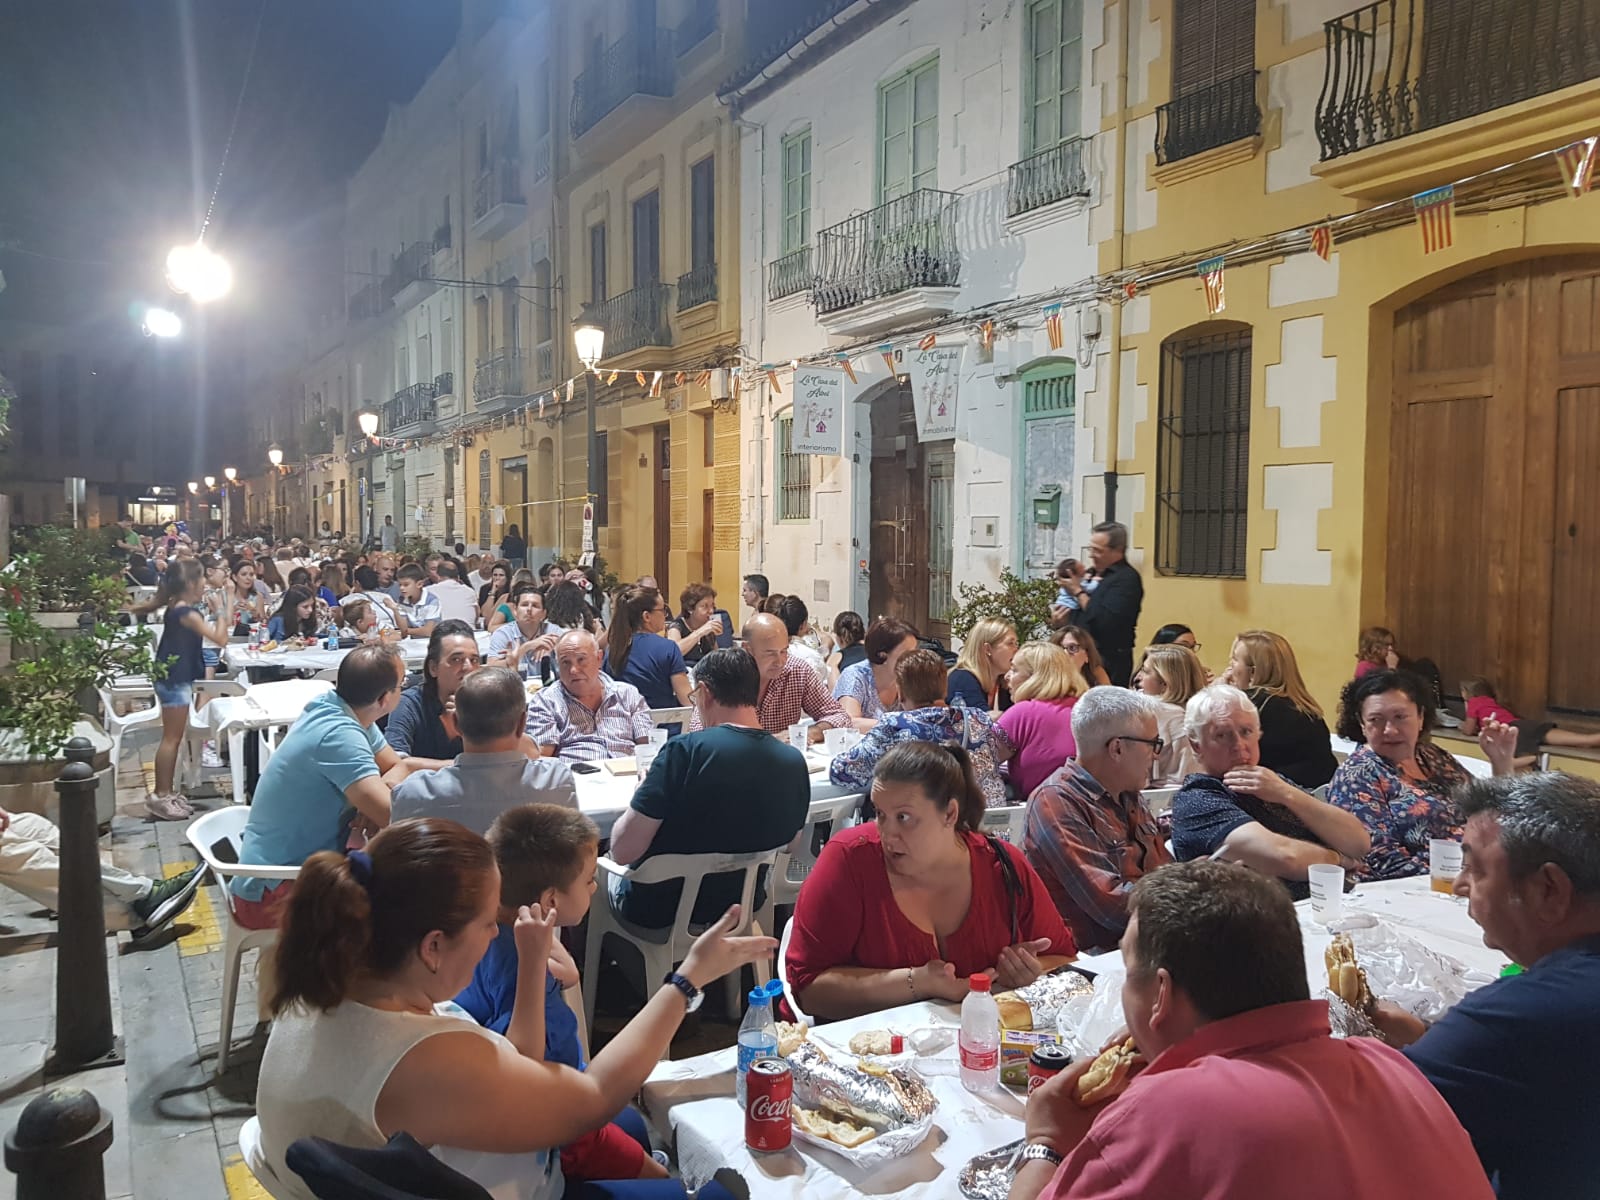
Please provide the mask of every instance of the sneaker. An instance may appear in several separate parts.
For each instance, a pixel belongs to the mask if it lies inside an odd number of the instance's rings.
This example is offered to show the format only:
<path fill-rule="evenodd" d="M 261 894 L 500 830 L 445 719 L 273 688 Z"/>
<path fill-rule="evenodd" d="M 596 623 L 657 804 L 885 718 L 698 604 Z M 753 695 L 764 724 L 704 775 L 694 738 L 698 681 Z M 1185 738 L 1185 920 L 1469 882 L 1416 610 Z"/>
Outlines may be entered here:
<path fill-rule="evenodd" d="M 159 795 L 151 793 L 145 801 L 145 808 L 147 813 L 158 820 L 176 821 L 189 819 L 194 813 L 183 797 L 175 794 Z"/>
<path fill-rule="evenodd" d="M 212 769 L 224 767 L 224 763 L 214 740 L 208 740 L 203 743 L 201 754 L 201 768 Z"/>
<path fill-rule="evenodd" d="M 141 939 L 170 923 L 192 903 L 204 878 L 205 869 L 204 865 L 197 865 L 173 877 L 154 881 L 148 893 L 129 905 L 130 911 L 143 923 L 132 933 L 135 939 Z"/>

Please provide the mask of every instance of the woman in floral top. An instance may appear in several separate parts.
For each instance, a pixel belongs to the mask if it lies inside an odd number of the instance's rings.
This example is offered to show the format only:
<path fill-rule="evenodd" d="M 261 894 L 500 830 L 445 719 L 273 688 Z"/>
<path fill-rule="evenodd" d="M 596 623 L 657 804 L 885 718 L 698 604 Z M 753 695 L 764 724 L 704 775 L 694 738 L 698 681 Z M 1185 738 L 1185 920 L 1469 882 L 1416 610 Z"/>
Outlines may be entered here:
<path fill-rule="evenodd" d="M 893 746 L 904 741 L 920 741 L 964 747 L 968 754 L 988 808 L 1008 804 L 1000 767 L 1015 753 L 1011 741 L 994 723 L 986 711 L 946 705 L 947 671 L 941 656 L 932 650 L 916 649 L 898 659 L 895 674 L 904 711 L 886 713 L 856 746 L 836 756 L 830 765 L 830 781 L 836 785 L 869 792 L 874 770 L 879 760 Z"/>
<path fill-rule="evenodd" d="M 1370 672 L 1345 686 L 1340 702 L 1338 734 L 1360 744 L 1335 773 L 1328 787 L 1327 801 L 1357 815 L 1371 834 L 1372 848 L 1361 874 L 1379 881 L 1429 873 L 1429 839 L 1460 839 L 1463 820 L 1452 794 L 1469 776 L 1453 756 L 1426 739 L 1434 715 L 1430 690 L 1421 679 L 1405 671 L 1385 669 Z M 1496 725 L 1480 733 L 1479 741 L 1497 775 L 1510 773 L 1516 730 Z"/>

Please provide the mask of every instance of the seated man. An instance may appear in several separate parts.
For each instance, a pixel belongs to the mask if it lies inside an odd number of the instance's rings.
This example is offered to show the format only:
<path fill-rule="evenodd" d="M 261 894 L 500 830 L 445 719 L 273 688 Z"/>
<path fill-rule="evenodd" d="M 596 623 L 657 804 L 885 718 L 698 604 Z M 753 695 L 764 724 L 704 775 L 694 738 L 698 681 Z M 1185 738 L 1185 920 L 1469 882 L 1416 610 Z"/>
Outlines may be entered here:
<path fill-rule="evenodd" d="M 1144 694 L 1110 686 L 1090 688 L 1075 704 L 1069 717 L 1079 757 L 1066 762 L 1029 796 L 1023 843 L 1025 856 L 1040 876 L 1078 945 L 1083 949 L 1114 947 L 1127 926 L 1127 896 L 1139 878 L 1172 861 L 1157 824 L 1139 794 L 1162 747 L 1155 705 Z"/>
<path fill-rule="evenodd" d="M 441 619 L 461 620 L 475 627 L 478 616 L 475 590 L 462 581 L 460 566 L 449 559 L 443 559 L 438 566 L 438 582 L 429 586 L 428 590 L 438 604 Z"/>
<path fill-rule="evenodd" d="M 530 580 L 514 585 L 509 595 L 509 603 L 515 618 L 498 627 L 488 640 L 487 657 L 492 665 L 509 667 L 525 678 L 538 678 L 542 673 L 540 662 L 552 654 L 555 643 L 564 630 L 548 620 L 544 597 L 538 586 Z"/>
<path fill-rule="evenodd" d="M 401 630 L 409 637 L 429 637 L 441 618 L 440 604 L 427 589 L 424 569 L 415 563 L 402 567 L 398 573 L 398 585 L 401 598 L 398 606 Z"/>
<path fill-rule="evenodd" d="M 1259 763 L 1260 719 L 1247 695 L 1229 684 L 1210 684 L 1190 699 L 1185 712 L 1185 732 L 1204 772 L 1189 776 L 1172 801 L 1172 847 L 1179 862 L 1217 854 L 1228 861 L 1241 863 L 1282 880 L 1296 900 L 1308 897 L 1307 867 L 1316 863 L 1341 863 L 1349 869 L 1357 869 L 1371 848 L 1370 835 L 1355 815 L 1315 798 Z"/>
<path fill-rule="evenodd" d="M 1341 1200 L 1414 1197 L 1489 1200 L 1493 1194 L 1462 1127 L 1424 1078 L 1399 1052 L 1373 1039 L 1331 1037 L 1326 1001 L 1310 999 L 1301 933 L 1293 904 L 1279 885 L 1239 866 L 1202 861 L 1165 866 L 1135 884 L 1122 951 L 1126 972 L 1121 995 L 1129 1031 L 1147 1064 L 1116 1098 L 1084 1108 L 1073 1093 L 1094 1060 L 1086 1057 L 1040 1086 L 1027 1100 L 1025 1153 L 1010 1190 L 1011 1200 L 1209 1196 L 1277 1200 Z"/>
<path fill-rule="evenodd" d="M 761 678 L 754 659 L 741 648 L 709 653 L 697 667 L 693 699 L 704 728 L 667 741 L 612 830 L 611 858 L 630 866 L 657 854 L 736 853 L 786 846 L 805 824 L 810 802 L 809 776 L 802 754 L 762 729 L 755 711 Z M 613 901 L 622 918 L 648 928 L 664 928 L 673 924 L 682 884 L 622 885 Z M 696 924 L 710 924 L 740 899 L 737 875 L 706 876 L 692 914 Z M 759 882 L 754 906 L 765 902 Z"/>
<path fill-rule="evenodd" d="M 760 691 L 756 706 L 760 727 L 781 737 L 805 715 L 815 722 L 810 731 L 811 741 L 820 742 L 826 728 L 850 728 L 850 720 L 816 672 L 791 654 L 787 628 L 779 618 L 770 614 L 756 614 L 745 626 L 742 634 L 746 650 L 754 657 L 760 672 Z M 700 729 L 698 707 L 695 717 L 691 719 L 691 729 Z"/>
<path fill-rule="evenodd" d="M 431 816 L 451 819 L 483 835 L 498 815 L 508 809 L 533 802 L 578 807 L 572 773 L 565 763 L 540 756 L 530 759 L 525 748 L 526 694 L 520 677 L 505 668 L 488 667 L 466 676 L 455 693 L 454 722 L 460 733 L 463 749 L 453 762 L 437 770 L 420 770 L 411 774 L 395 788 L 392 797 L 392 820 Z"/>
<path fill-rule="evenodd" d="M 527 704 L 527 732 L 544 756 L 580 761 L 632 755 L 637 744 L 647 741 L 653 725 L 644 697 L 631 685 L 613 680 L 601 671 L 602 657 L 595 636 L 583 630 L 569 630 L 558 639 L 555 649 L 557 681 L 536 694 Z"/>
<path fill-rule="evenodd" d="M 396 708 L 405 676 L 404 660 L 392 646 L 372 645 L 355 648 L 341 661 L 336 688 L 311 700 L 276 750 L 258 780 L 241 843 L 240 862 L 247 865 L 298 866 L 317 850 L 343 850 L 351 826 L 345 815 L 350 807 L 371 827 L 388 825 L 392 798 L 382 775 L 408 763 L 389 747 L 376 723 Z M 237 878 L 229 884 L 236 898 L 235 917 L 248 929 L 274 928 L 294 881 L 273 884 L 263 879 Z"/>
<path fill-rule="evenodd" d="M 1539 1200 L 1594 1195 L 1595 1173 L 1589 1140 L 1600 1117 L 1600 1096 L 1584 1063 L 1600 1062 L 1600 1025 L 1594 1015 L 1600 989 L 1600 784 L 1560 772 L 1472 780 L 1456 797 L 1464 817 L 1463 868 L 1455 885 L 1489 945 L 1526 970 L 1471 992 L 1429 1029 L 1393 1004 L 1381 1003 L 1377 1023 L 1441 1093 L 1467 1131 L 1502 1200 Z"/>

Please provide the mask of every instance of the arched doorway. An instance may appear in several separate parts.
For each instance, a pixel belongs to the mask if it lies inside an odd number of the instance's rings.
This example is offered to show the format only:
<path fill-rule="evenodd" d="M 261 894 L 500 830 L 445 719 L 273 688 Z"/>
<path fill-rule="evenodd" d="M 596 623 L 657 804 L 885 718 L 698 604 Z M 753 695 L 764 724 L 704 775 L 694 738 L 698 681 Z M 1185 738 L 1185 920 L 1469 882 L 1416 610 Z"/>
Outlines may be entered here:
<path fill-rule="evenodd" d="M 1449 695 L 1468 674 L 1492 677 L 1503 702 L 1525 717 L 1548 711 L 1600 715 L 1600 626 L 1593 618 L 1594 597 L 1600 590 L 1600 254 L 1530 260 L 1498 268 L 1446 286 L 1401 310 L 1395 318 L 1392 436 L 1388 522 L 1387 609 L 1407 652 L 1437 660 Z"/>
<path fill-rule="evenodd" d="M 949 641 L 954 531 L 954 441 L 919 442 L 911 386 L 902 378 L 870 394 L 867 405 L 871 431 L 869 593 L 868 623 L 879 617 L 895 617 L 909 622 L 924 635 Z"/>

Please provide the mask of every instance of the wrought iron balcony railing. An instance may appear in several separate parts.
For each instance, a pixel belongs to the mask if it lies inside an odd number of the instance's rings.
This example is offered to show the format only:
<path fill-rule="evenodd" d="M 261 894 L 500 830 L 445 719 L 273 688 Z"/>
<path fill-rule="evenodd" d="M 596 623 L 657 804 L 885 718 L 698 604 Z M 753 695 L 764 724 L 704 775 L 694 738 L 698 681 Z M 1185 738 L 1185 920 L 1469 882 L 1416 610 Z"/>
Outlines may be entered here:
<path fill-rule="evenodd" d="M 433 384 L 435 397 L 454 396 L 454 383 L 453 372 L 445 371 L 436 375 Z"/>
<path fill-rule="evenodd" d="M 718 296 L 717 266 L 714 261 L 695 268 L 679 277 L 677 284 L 677 310 L 681 312 L 699 305 L 716 300 Z"/>
<path fill-rule="evenodd" d="M 1256 97 L 1258 72 L 1249 71 L 1179 97 L 1157 108 L 1156 156 L 1159 164 L 1171 163 L 1244 138 L 1259 135 L 1261 128 L 1261 113 Z"/>
<path fill-rule="evenodd" d="M 536 379 L 541 382 L 553 379 L 554 375 L 554 348 L 552 343 L 544 342 L 537 346 L 535 352 L 535 367 Z"/>
<path fill-rule="evenodd" d="M 431 242 L 418 242 L 405 246 L 393 260 L 390 272 L 384 282 L 384 293 L 387 300 L 392 301 L 395 296 L 411 283 L 430 278 L 432 269 L 432 257 L 435 247 Z"/>
<path fill-rule="evenodd" d="M 809 290 L 813 287 L 814 279 L 812 268 L 812 248 L 806 245 L 780 257 L 768 265 L 768 300 L 775 300 Z"/>
<path fill-rule="evenodd" d="M 506 350 L 477 361 L 474 376 L 473 389 L 476 402 L 482 405 L 507 397 L 519 397 L 528 394 L 527 377 L 528 355 L 520 350 Z"/>
<path fill-rule="evenodd" d="M 960 259 L 955 227 L 957 194 L 922 188 L 817 233 L 817 266 L 812 299 L 819 314 L 832 312 L 916 287 L 954 287 L 959 283 Z"/>
<path fill-rule="evenodd" d="M 594 306 L 595 315 L 607 333 L 605 350 L 608 357 L 646 346 L 668 346 L 672 345 L 668 314 L 668 286 L 660 283 L 652 283 L 622 293 Z"/>
<path fill-rule="evenodd" d="M 433 250 L 436 252 L 440 250 L 450 249 L 452 245 L 452 227 L 448 222 L 437 227 L 433 235 Z"/>
<path fill-rule="evenodd" d="M 387 433 L 419 422 L 435 420 L 437 413 L 435 382 L 419 382 L 395 393 L 392 399 L 383 405 L 381 428 Z"/>
<path fill-rule="evenodd" d="M 1325 23 L 1325 71 L 1315 125 L 1325 160 L 1484 113 L 1600 77 L 1600 8 L 1583 0 L 1378 0 Z"/>
<path fill-rule="evenodd" d="M 675 30 L 674 45 L 676 54 L 681 57 L 708 38 L 718 28 L 718 0 L 694 0 L 688 14 Z"/>
<path fill-rule="evenodd" d="M 495 207 L 507 203 L 520 204 L 525 203 L 520 180 L 520 159 L 515 156 L 504 156 L 476 179 L 474 194 L 474 221 L 480 220 Z"/>
<path fill-rule="evenodd" d="M 573 138 L 580 138 L 604 117 L 634 95 L 672 97 L 674 85 L 673 57 L 670 50 L 673 40 L 672 30 L 644 29 L 625 35 L 612 45 L 574 81 L 571 121 Z"/>
<path fill-rule="evenodd" d="M 1014 217 L 1070 197 L 1089 196 L 1089 181 L 1085 164 L 1088 144 L 1082 139 L 1072 139 L 1035 154 L 1010 166 L 1008 182 L 1008 215 Z"/>
<path fill-rule="evenodd" d="M 378 316 L 388 309 L 390 302 L 390 296 L 385 289 L 385 279 L 372 279 L 355 293 L 350 299 L 347 309 L 348 318 L 353 321 L 367 320 Z"/>

